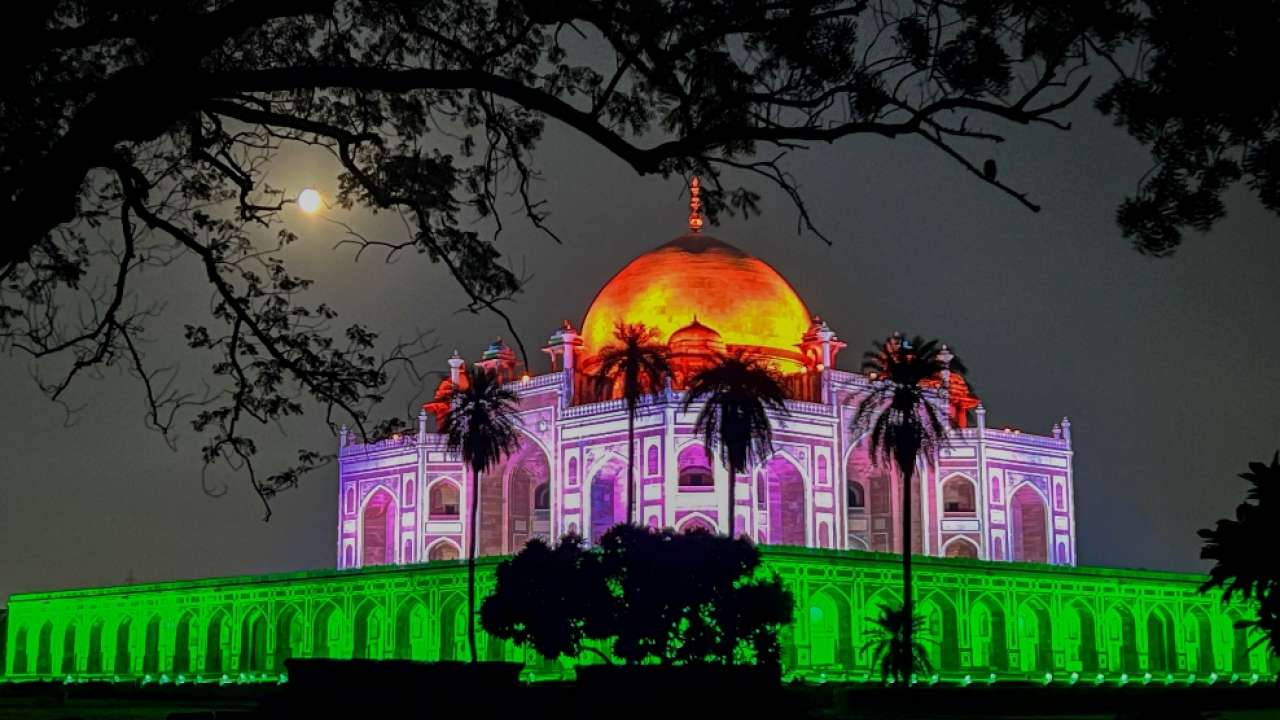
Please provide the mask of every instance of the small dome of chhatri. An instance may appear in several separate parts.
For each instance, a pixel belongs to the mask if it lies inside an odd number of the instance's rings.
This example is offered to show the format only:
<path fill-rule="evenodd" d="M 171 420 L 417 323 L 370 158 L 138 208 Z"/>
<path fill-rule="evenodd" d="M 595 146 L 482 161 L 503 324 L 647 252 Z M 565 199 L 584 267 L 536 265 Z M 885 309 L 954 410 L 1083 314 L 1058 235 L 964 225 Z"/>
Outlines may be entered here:
<path fill-rule="evenodd" d="M 668 346 L 672 354 L 713 353 L 724 353 L 725 345 L 722 337 L 718 331 L 699 322 L 696 315 L 690 323 L 674 331 L 669 338 Z"/>

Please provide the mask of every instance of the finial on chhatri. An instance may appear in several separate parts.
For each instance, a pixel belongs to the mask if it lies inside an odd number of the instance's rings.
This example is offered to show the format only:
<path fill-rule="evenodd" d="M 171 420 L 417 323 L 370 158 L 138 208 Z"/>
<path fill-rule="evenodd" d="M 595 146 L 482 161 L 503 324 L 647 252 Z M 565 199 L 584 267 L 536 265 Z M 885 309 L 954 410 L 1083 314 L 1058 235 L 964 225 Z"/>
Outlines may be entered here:
<path fill-rule="evenodd" d="M 699 177 L 695 175 L 691 179 L 689 187 L 690 193 L 690 205 L 689 228 L 690 233 L 699 233 L 703 225 L 703 220 L 701 216 L 700 181 Z"/>

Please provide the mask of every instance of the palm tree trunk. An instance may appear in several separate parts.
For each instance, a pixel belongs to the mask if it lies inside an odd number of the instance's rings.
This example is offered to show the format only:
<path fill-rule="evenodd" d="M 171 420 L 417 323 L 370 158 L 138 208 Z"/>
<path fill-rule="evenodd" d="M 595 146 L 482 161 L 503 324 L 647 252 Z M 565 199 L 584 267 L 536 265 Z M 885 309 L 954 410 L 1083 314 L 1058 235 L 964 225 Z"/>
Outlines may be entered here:
<path fill-rule="evenodd" d="M 728 536 L 733 539 L 736 529 L 736 478 L 739 470 L 731 466 L 729 472 L 728 503 L 729 501 L 728 525 L 729 529 Z M 728 648 L 727 665 L 735 665 L 734 655 L 737 644 L 735 629 L 731 624 L 725 631 Z"/>
<path fill-rule="evenodd" d="M 627 515 L 626 523 L 630 524 L 635 522 L 634 472 L 635 432 L 635 408 L 628 408 L 628 467 L 626 497 Z"/>
<path fill-rule="evenodd" d="M 471 504 L 469 530 L 470 528 L 469 551 L 467 556 L 468 576 L 468 597 L 467 636 L 471 663 L 477 663 L 477 644 L 475 623 L 476 609 L 476 557 L 478 550 L 478 528 L 479 501 L 478 492 L 480 477 L 480 473 L 473 471 L 470 498 Z"/>

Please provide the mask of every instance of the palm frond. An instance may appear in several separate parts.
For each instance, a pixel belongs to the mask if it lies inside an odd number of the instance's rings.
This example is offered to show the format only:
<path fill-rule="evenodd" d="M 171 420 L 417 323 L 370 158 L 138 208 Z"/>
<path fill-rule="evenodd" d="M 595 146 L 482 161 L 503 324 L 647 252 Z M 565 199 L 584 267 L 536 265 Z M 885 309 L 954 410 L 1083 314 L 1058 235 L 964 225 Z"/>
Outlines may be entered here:
<path fill-rule="evenodd" d="M 518 397 L 515 392 L 505 387 L 494 373 L 478 368 L 465 368 L 466 381 L 452 392 L 450 406 L 442 425 L 447 449 L 460 455 L 463 461 L 476 473 L 487 472 L 516 450 L 520 442 Z"/>

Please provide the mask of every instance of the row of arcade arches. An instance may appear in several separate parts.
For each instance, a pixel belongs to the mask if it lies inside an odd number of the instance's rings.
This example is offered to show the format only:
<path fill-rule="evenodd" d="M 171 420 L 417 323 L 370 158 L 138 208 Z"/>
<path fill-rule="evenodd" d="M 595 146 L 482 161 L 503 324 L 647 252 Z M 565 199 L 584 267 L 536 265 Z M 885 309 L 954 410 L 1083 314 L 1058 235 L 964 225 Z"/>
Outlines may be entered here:
<path fill-rule="evenodd" d="M 1056 612 L 1038 598 L 1030 598 L 1011 607 L 984 593 L 960 608 L 946 593 L 936 591 L 922 594 L 916 609 L 925 621 L 922 641 L 937 671 L 1038 675 L 1053 672 L 1154 674 L 1230 672 L 1239 673 L 1267 672 L 1267 658 L 1251 647 L 1252 641 L 1245 630 L 1234 626 L 1241 616 L 1234 610 L 1219 614 L 1197 606 L 1178 614 L 1161 604 L 1136 612 L 1127 604 L 1113 603 L 1100 612 L 1083 598 L 1064 603 Z M 852 609 L 846 596 L 829 587 L 810 595 L 808 611 L 803 617 L 807 624 L 810 666 L 852 669 L 870 664 L 864 650 L 879 631 L 873 622 L 882 603 L 894 607 L 901 605 L 897 594 L 882 590 L 867 601 L 861 614 Z"/>
<path fill-rule="evenodd" d="M 101 617 L 87 624 L 71 621 L 56 629 L 50 620 L 33 629 L 19 628 L 14 637 L 13 674 L 49 676 L 81 675 L 211 675 L 283 672 L 285 660 L 292 657 L 437 660 L 467 660 L 465 595 L 450 592 L 433 614 L 424 600 L 413 596 L 397 603 L 393 612 L 384 604 L 367 598 L 349 613 L 333 601 L 319 603 L 309 611 L 301 604 L 286 604 L 272 616 L 255 607 L 241 613 L 237 621 L 228 609 L 219 608 L 202 617 L 190 609 L 172 617 L 155 613 L 141 621 L 128 615 L 109 622 Z M 480 635 L 486 659 L 504 659 L 507 644 Z"/>

